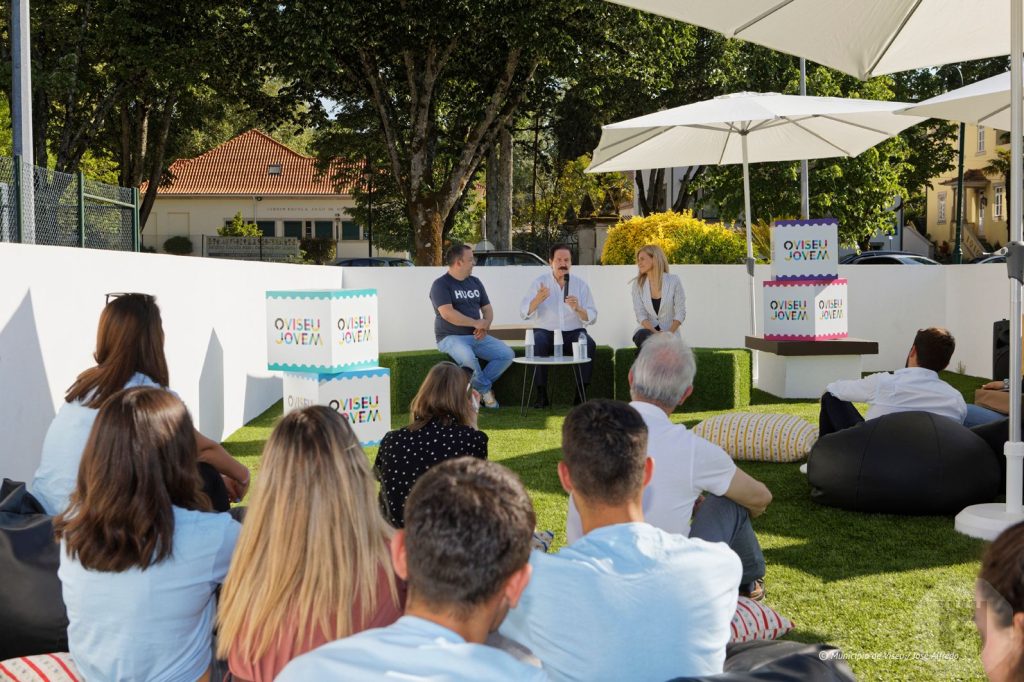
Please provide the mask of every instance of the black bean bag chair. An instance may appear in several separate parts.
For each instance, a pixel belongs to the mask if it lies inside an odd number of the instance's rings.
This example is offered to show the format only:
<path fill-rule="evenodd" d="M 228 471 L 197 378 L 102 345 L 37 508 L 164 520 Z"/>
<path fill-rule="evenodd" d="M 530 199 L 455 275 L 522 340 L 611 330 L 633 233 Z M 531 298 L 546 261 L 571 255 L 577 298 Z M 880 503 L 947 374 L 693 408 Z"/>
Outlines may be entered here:
<path fill-rule="evenodd" d="M 808 644 L 792 641 L 781 640 L 777 641 L 756 641 L 728 645 L 723 673 L 696 677 L 680 677 L 669 682 L 757 682 L 761 681 L 782 682 L 856 682 L 856 678 L 844 660 L 841 650 L 826 644 Z"/>
<path fill-rule="evenodd" d="M 813 446 L 808 458 L 807 479 L 812 487 L 811 498 L 821 504 L 857 511 L 913 515 L 954 515 L 970 504 L 990 502 L 999 494 L 1002 465 L 982 438 L 955 420 L 925 412 L 903 412 L 886 415 L 822 437 Z"/>
<path fill-rule="evenodd" d="M 39 502 L 26 490 L 25 484 L 4 479 L 0 491 L 0 660 L 31 655 L 68 651 L 67 629 L 68 622 L 59 579 L 57 575 L 60 551 L 59 544 L 54 540 L 52 518 L 46 514 Z"/>

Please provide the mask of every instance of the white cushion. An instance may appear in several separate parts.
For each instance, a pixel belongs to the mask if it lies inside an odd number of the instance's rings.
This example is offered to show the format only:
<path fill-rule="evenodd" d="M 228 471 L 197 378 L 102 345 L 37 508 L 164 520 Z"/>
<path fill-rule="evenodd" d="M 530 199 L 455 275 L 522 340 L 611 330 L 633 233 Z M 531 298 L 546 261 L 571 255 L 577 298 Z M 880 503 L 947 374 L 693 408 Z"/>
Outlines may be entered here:
<path fill-rule="evenodd" d="M 765 604 L 740 596 L 738 599 L 737 608 L 731 623 L 731 643 L 738 643 L 756 640 L 773 640 L 786 634 L 794 628 L 794 623 Z"/>
<path fill-rule="evenodd" d="M 15 682 L 78 682 L 83 680 L 74 663 L 69 653 L 53 653 L 19 657 L 0 661 L 0 681 L 5 682 L 9 680 Z"/>

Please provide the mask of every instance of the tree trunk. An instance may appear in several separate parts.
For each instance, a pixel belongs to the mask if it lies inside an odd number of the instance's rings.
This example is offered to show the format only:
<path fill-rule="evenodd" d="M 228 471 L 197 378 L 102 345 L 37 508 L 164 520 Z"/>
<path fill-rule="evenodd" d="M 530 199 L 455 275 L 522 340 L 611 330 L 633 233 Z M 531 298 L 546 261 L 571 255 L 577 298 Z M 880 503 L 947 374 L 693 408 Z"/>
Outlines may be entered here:
<path fill-rule="evenodd" d="M 508 125 L 502 128 L 499 139 L 500 144 L 499 155 L 499 187 L 497 228 L 492 239 L 496 249 L 503 250 L 508 250 L 512 248 L 511 230 L 512 212 L 513 177 L 513 142 L 510 129 Z"/>
<path fill-rule="evenodd" d="M 497 236 L 499 232 L 500 198 L 502 191 L 500 184 L 500 171 L 499 146 L 496 141 L 489 149 L 486 157 L 485 202 L 484 239 L 495 245 Z"/>
<path fill-rule="evenodd" d="M 418 265 L 439 265 L 442 261 L 442 236 L 444 224 L 444 218 L 437 209 L 436 201 L 432 196 L 416 198 L 410 206 L 409 217 L 415 240 L 414 262 Z"/>

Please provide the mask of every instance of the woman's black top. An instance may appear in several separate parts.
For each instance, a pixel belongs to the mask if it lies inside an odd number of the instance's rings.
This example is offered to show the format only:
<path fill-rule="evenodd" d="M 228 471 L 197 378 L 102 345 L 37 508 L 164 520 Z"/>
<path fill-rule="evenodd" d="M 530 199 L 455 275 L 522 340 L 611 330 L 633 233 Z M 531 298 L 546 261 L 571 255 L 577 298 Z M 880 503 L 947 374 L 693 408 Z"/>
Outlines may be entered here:
<path fill-rule="evenodd" d="M 381 483 L 379 497 L 382 512 L 387 520 L 396 528 L 404 528 L 404 508 L 405 502 L 414 484 L 429 468 L 445 460 L 467 455 L 483 459 L 488 457 L 488 437 L 484 432 L 462 425 L 443 426 L 436 418 L 417 431 L 411 431 L 407 427 L 387 433 L 382 440 L 373 469 Z"/>
<path fill-rule="evenodd" d="M 652 298 L 652 305 L 656 315 L 660 313 L 660 307 L 662 299 L 660 298 Z"/>

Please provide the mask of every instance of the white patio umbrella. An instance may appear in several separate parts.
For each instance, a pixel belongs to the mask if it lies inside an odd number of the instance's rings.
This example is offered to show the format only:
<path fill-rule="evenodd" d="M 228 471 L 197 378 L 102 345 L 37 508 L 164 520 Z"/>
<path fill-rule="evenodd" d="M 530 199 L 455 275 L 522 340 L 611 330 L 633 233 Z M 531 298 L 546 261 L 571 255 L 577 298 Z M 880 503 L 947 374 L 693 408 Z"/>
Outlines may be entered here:
<path fill-rule="evenodd" d="M 894 114 L 908 106 L 900 102 L 743 92 L 727 95 L 603 126 L 601 139 L 588 169 L 588 173 L 690 165 L 717 165 L 742 163 L 748 271 L 751 275 L 751 333 L 756 335 L 756 312 L 754 308 L 753 252 L 750 226 L 752 218 L 749 184 L 749 163 L 854 156 L 924 119 Z"/>
<path fill-rule="evenodd" d="M 1008 131 L 1012 128 L 1010 112 L 1011 96 L 1010 71 L 976 82 L 910 106 L 901 113 L 925 117 L 968 122 Z"/>
<path fill-rule="evenodd" d="M 1022 241 L 1022 214 L 1024 137 L 1024 59 L 1024 0 L 608 0 L 620 4 L 671 17 L 816 62 L 862 78 L 894 72 L 989 57 L 1011 55 L 1011 147 L 1010 234 L 1012 242 Z M 1010 394 L 1010 438 L 1005 450 L 1007 461 L 1007 492 L 1005 504 L 973 505 L 956 517 L 956 529 L 966 534 L 991 540 L 1009 525 L 1024 519 L 1024 445 L 1021 441 L 1021 389 L 1015 381 Z M 1022 311 L 1024 300 L 1021 283 L 1010 279 L 1010 375 L 1021 376 Z"/>

